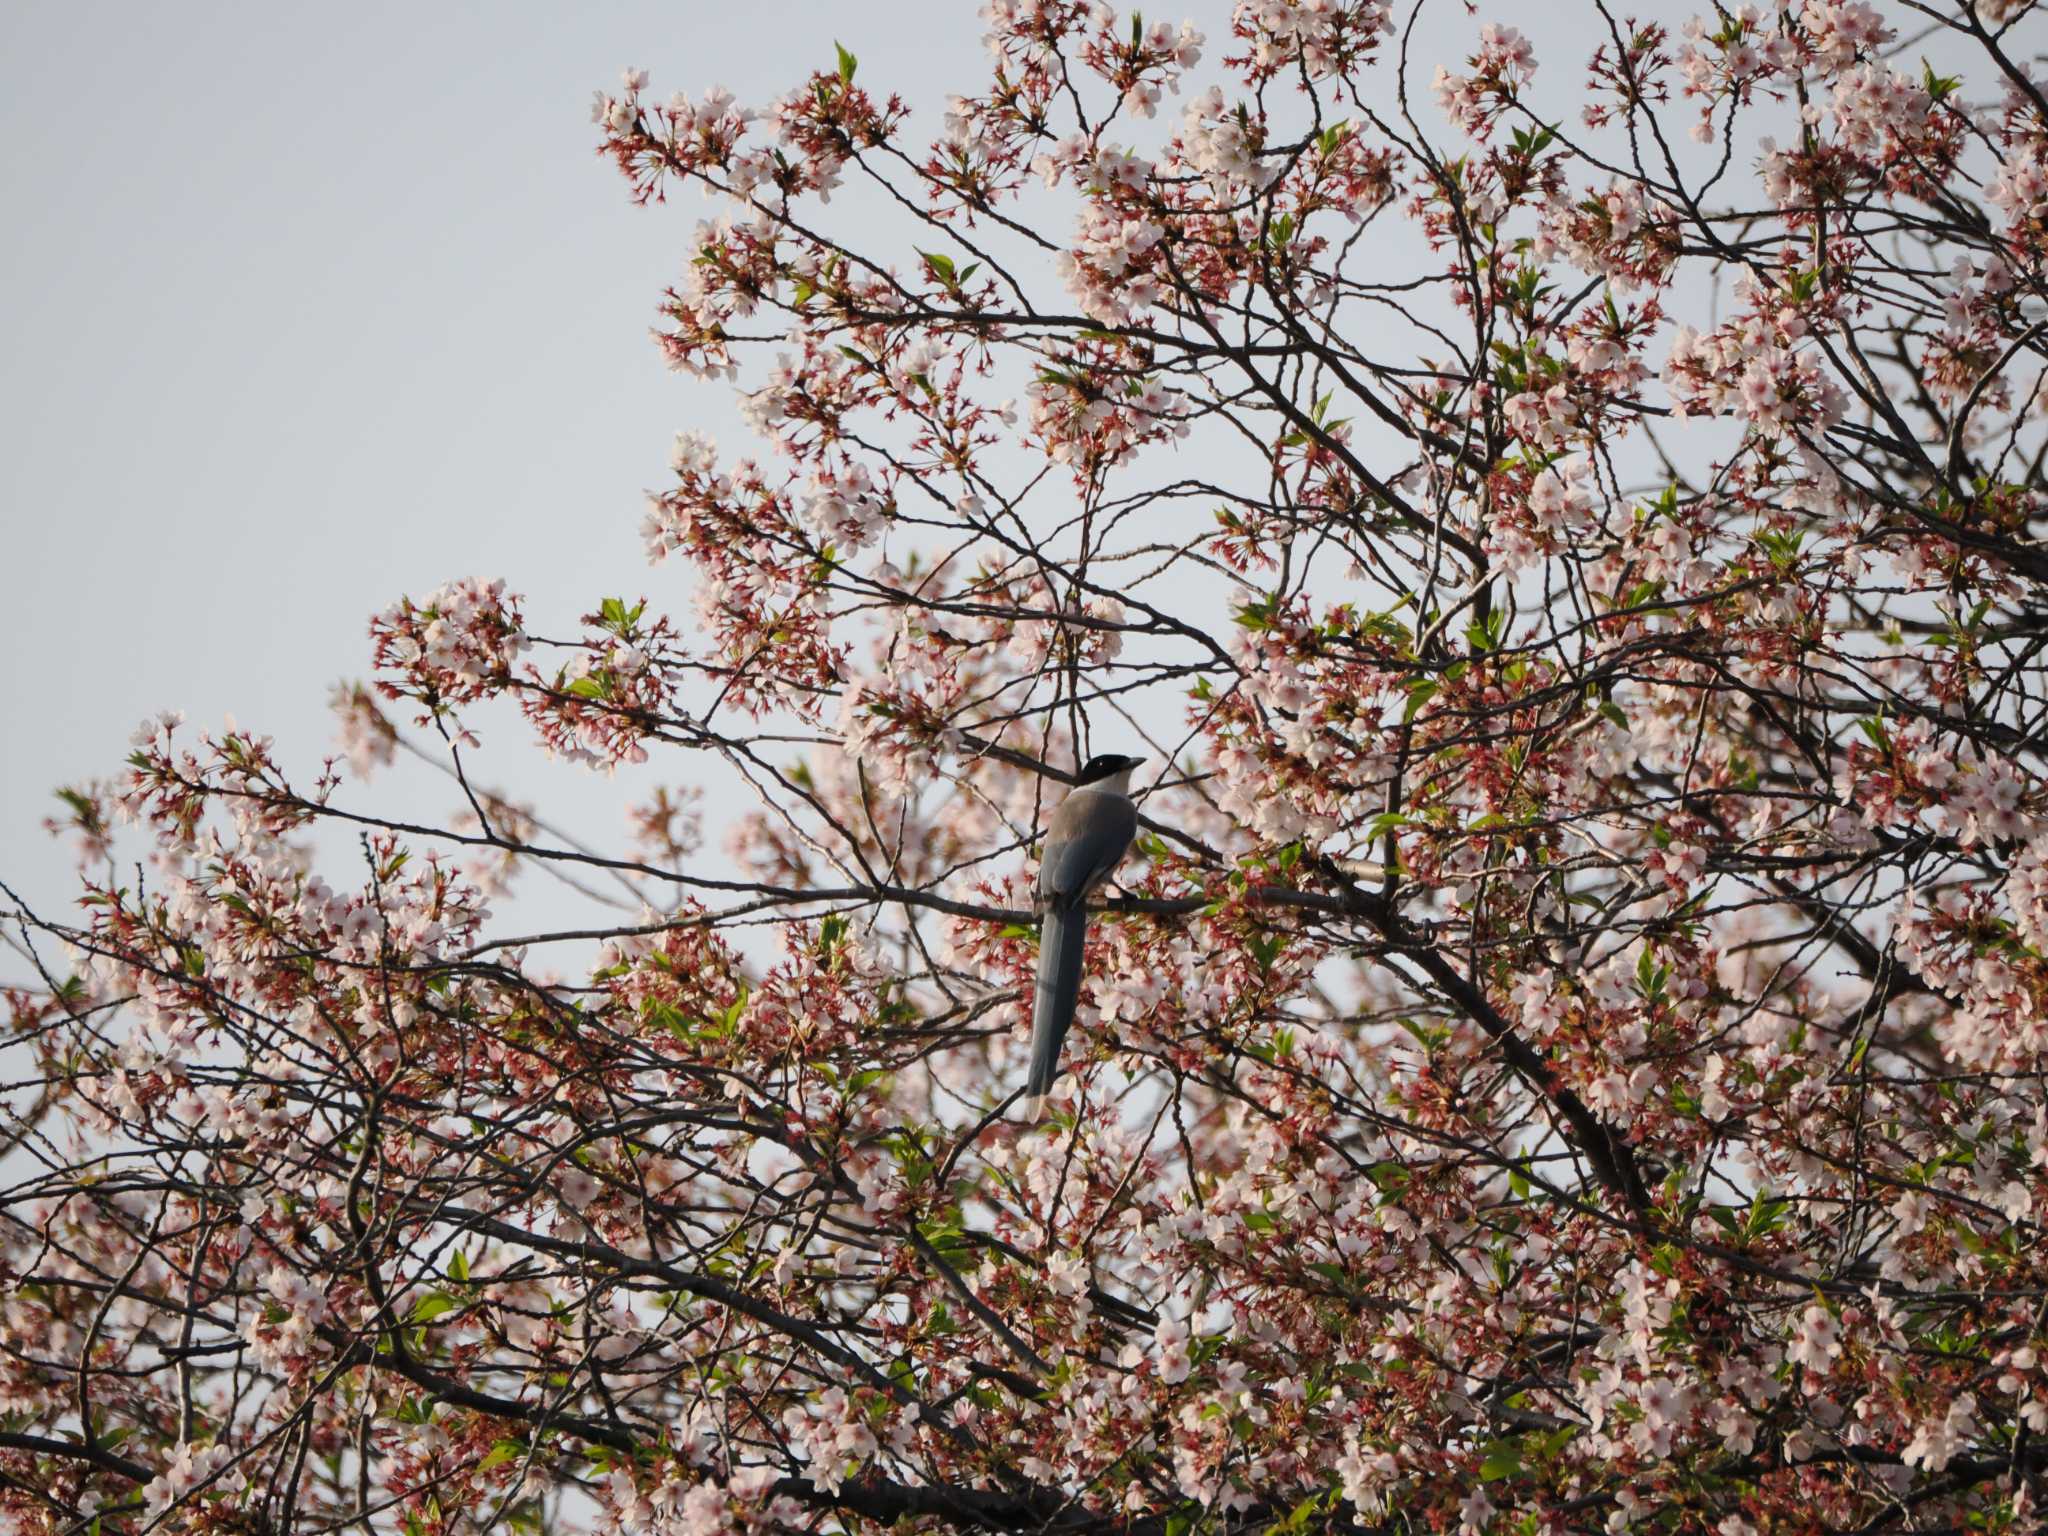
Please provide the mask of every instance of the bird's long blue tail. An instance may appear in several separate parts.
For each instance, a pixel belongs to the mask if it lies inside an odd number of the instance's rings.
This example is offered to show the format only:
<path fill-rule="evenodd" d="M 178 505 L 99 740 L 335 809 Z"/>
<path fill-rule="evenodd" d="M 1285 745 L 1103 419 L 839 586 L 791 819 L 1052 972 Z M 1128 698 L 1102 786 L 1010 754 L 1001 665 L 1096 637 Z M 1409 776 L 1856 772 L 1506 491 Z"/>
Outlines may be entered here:
<path fill-rule="evenodd" d="M 1027 1085 L 1026 1111 L 1034 1116 L 1042 1111 L 1042 1102 L 1059 1075 L 1062 1048 L 1076 1011 L 1085 954 L 1087 915 L 1082 907 L 1049 906 L 1044 913 L 1036 981 L 1030 1069 Z"/>

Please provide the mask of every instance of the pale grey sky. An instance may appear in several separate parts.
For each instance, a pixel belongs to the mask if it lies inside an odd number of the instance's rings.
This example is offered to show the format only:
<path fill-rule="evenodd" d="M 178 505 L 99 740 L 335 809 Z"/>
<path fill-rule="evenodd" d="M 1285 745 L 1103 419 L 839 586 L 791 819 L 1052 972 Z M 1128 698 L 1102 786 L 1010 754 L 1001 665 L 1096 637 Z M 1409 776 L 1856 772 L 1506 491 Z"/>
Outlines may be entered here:
<path fill-rule="evenodd" d="M 982 68 L 975 7 L 625 1 L 587 4 L 112 4 L 20 0 L 0 8 L 0 198 L 14 233 L 0 244 L 0 551 L 9 657 L 0 685 L 0 877 L 42 902 L 66 894 L 70 856 L 39 830 L 55 784 L 117 769 L 137 721 L 165 706 L 271 733 L 308 776 L 332 734 L 324 702 L 331 681 L 367 673 L 366 617 L 394 598 L 464 575 L 502 576 L 533 597 L 529 617 L 559 634 L 607 592 L 651 593 L 658 604 L 685 609 L 681 568 L 648 569 L 637 541 L 642 491 L 663 481 L 672 433 L 691 424 L 742 437 L 724 391 L 669 374 L 648 337 L 661 289 L 677 275 L 689 229 L 711 209 L 690 193 L 665 208 L 635 209 L 586 121 L 591 94 L 630 64 L 652 69 L 661 92 L 720 83 L 758 103 L 832 61 L 835 36 L 862 55 L 864 75 L 914 95 Z M 560 790 L 586 802 L 603 791 L 565 768 Z M 506 731 L 493 758 L 538 758 Z M 591 830 L 617 834 L 619 814 L 598 805 Z"/>

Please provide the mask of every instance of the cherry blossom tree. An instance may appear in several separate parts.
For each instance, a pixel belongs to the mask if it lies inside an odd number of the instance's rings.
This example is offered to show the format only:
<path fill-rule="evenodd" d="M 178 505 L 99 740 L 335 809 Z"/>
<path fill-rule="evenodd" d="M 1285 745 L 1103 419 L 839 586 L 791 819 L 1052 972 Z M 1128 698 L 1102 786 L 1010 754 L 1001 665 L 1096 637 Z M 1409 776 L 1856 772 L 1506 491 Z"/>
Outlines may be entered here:
<path fill-rule="evenodd" d="M 638 70 L 596 98 L 596 136 L 639 202 L 708 196 L 657 330 L 674 368 L 735 390 L 755 443 L 683 433 L 641 529 L 659 600 L 520 595 L 480 579 L 397 600 L 371 621 L 371 684 L 340 690 L 341 748 L 294 770 L 264 736 L 151 720 L 115 777 L 65 792 L 83 885 L 71 915 L 15 906 L 17 952 L 41 980 L 14 990 L 0 1328 L 0 1508 L 21 1532 L 1056 1531 L 1850 1532 L 2040 1530 L 2048 1449 L 2048 395 L 2048 27 L 2017 0 L 1790 0 L 1646 20 L 1577 0 L 1569 39 L 1472 17 L 1467 52 L 1440 67 L 1386 0 L 1244 0 L 1212 35 L 1074 0 L 990 0 L 987 74 L 923 118 L 839 52 L 773 102 L 656 91 Z M 1035 949 L 1032 847 L 1075 764 L 1090 751 L 1146 752 L 1139 841 L 1095 920 L 1080 1018 L 1045 1123 L 1017 1114 Z M 483 762 L 533 734 L 546 753 L 619 775 L 629 837 L 592 839 L 484 782 Z M 395 807 L 381 770 L 404 755 L 447 771 L 452 818 Z M 568 922 L 521 922 L 537 884 Z"/>

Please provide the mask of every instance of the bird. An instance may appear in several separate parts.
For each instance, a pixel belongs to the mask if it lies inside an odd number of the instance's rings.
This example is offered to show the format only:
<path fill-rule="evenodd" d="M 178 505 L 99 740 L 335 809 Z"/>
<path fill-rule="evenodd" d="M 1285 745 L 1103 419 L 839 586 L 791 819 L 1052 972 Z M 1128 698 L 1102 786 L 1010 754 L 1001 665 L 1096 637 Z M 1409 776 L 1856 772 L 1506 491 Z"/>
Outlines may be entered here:
<path fill-rule="evenodd" d="M 1138 817 L 1130 795 L 1130 776 L 1145 758 L 1107 754 L 1092 756 L 1076 775 L 1075 785 L 1054 812 L 1047 833 L 1037 882 L 1036 903 L 1042 925 L 1036 980 L 1030 1062 L 1024 1109 L 1033 1120 L 1042 1118 L 1046 1096 L 1059 1075 L 1061 1051 L 1076 1011 L 1084 962 L 1087 926 L 1086 899 L 1110 877 L 1133 842 Z"/>

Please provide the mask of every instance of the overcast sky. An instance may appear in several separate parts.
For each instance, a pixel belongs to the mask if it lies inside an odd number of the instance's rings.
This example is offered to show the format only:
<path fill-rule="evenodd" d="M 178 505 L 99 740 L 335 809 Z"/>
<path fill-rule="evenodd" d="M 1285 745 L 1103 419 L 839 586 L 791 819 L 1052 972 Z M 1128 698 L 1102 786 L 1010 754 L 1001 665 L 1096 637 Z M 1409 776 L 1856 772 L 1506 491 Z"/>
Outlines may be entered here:
<path fill-rule="evenodd" d="M 939 26 L 930 7 L 671 3 L 111 5 L 22 1 L 0 7 L 0 197 L 14 233 L 0 244 L 1 542 L 9 661 L 0 679 L 0 877 L 42 900 L 65 889 L 70 857 L 39 830 L 55 785 L 116 769 L 136 721 L 162 707 L 271 733 L 301 769 L 329 742 L 328 685 L 367 672 L 366 616 L 395 597 L 465 575 L 505 576 L 557 633 L 606 592 L 645 592 L 681 608 L 682 569 L 649 570 L 637 544 L 642 491 L 661 483 L 674 430 L 706 423 L 737 440 L 725 393 L 668 373 L 647 334 L 702 205 L 692 193 L 665 209 L 634 209 L 617 174 L 595 155 L 588 101 L 628 64 L 651 68 L 661 91 L 719 83 L 762 102 L 849 44 L 876 81 L 946 82 L 980 67 L 979 25 L 967 4 Z"/>

